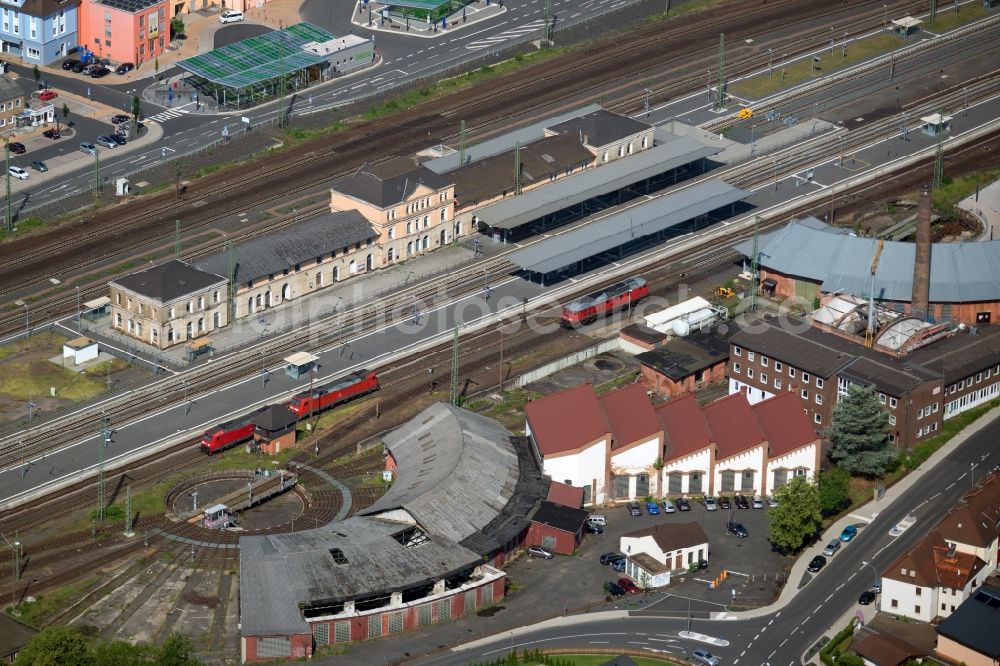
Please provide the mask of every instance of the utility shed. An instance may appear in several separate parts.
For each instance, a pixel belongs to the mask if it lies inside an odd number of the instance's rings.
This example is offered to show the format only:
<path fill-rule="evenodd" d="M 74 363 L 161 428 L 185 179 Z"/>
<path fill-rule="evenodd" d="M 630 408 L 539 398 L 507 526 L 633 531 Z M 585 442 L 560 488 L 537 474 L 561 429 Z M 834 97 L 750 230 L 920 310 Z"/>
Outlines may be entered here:
<path fill-rule="evenodd" d="M 953 117 L 939 113 L 935 113 L 921 118 L 922 125 L 921 130 L 924 134 L 931 136 L 936 136 L 951 130 L 951 124 Z"/>
<path fill-rule="evenodd" d="M 65 364 L 72 365 L 80 365 L 88 361 L 98 359 L 99 349 L 98 343 L 86 337 L 79 337 L 66 342 L 63 346 L 63 359 Z"/>
<path fill-rule="evenodd" d="M 583 540 L 583 529 L 587 519 L 588 512 L 582 509 L 569 507 L 548 501 L 543 501 L 539 509 L 534 515 L 528 536 L 529 545 L 539 545 L 556 553 L 570 556 Z"/>

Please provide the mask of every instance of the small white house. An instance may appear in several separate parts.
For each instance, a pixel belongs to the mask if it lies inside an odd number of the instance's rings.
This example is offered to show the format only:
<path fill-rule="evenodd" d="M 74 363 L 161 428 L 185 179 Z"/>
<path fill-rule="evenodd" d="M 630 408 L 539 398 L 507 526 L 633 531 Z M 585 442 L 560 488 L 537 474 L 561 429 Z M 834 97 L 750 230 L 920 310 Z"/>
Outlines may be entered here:
<path fill-rule="evenodd" d="M 641 584 L 643 576 L 648 576 L 650 587 L 661 587 L 669 584 L 672 573 L 685 571 L 690 565 L 709 558 L 709 546 L 707 536 L 699 523 L 665 524 L 655 525 L 625 534 L 620 538 L 620 549 L 627 557 L 625 573 Z"/>
<path fill-rule="evenodd" d="M 84 363 L 98 358 L 99 348 L 98 343 L 86 337 L 80 337 L 64 343 L 63 350 L 63 361 L 65 365 L 80 365 Z"/>

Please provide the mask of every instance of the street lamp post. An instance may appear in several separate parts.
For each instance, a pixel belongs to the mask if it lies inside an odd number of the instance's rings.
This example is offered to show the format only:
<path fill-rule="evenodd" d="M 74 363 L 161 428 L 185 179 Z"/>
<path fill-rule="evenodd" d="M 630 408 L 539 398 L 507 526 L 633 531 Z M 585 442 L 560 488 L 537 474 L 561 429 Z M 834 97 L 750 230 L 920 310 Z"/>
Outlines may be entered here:
<path fill-rule="evenodd" d="M 80 287 L 76 285 L 77 307 L 77 317 L 76 315 L 78 334 L 82 332 L 82 328 L 80 300 Z"/>
<path fill-rule="evenodd" d="M 862 561 L 862 564 L 872 569 L 874 575 L 872 588 L 876 588 L 878 585 L 879 577 L 878 572 L 872 564 L 868 561 Z"/>
<path fill-rule="evenodd" d="M 261 370 L 262 384 L 262 388 L 266 388 L 267 376 L 267 372 L 265 366 L 265 353 L 263 350 L 260 352 L 261 360 Z"/>
<path fill-rule="evenodd" d="M 647 87 L 645 90 L 645 100 L 644 105 L 646 118 L 648 119 L 650 115 L 650 98 L 651 92 Z"/>
<path fill-rule="evenodd" d="M 499 391 L 502 396 L 504 389 L 504 378 L 503 355 L 503 327 L 501 323 L 498 327 L 500 347 L 500 359 L 499 363 L 500 369 L 500 378 Z"/>

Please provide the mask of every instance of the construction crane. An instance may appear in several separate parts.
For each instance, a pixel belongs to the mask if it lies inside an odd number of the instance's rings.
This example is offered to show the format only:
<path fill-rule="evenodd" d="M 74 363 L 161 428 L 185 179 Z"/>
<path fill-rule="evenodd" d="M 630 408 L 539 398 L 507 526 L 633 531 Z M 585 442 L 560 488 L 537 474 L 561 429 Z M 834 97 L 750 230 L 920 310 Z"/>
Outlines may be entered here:
<path fill-rule="evenodd" d="M 875 276 L 884 247 L 884 239 L 879 238 L 873 256 L 870 269 L 869 300 L 868 305 L 868 319 L 865 340 L 865 346 L 871 349 L 874 345 L 875 328 L 875 306 L 874 302 L 875 284 Z"/>

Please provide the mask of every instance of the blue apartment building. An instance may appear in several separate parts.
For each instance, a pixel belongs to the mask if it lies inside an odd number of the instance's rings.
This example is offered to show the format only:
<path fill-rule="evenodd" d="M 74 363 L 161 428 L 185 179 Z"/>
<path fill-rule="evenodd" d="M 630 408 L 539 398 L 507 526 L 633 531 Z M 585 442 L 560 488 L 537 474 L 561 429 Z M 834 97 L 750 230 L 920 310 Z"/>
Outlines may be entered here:
<path fill-rule="evenodd" d="M 21 58 L 25 65 L 44 65 L 60 59 L 69 54 L 78 44 L 78 23 L 80 0 L 0 0 L 0 55 L 10 58 Z"/>

